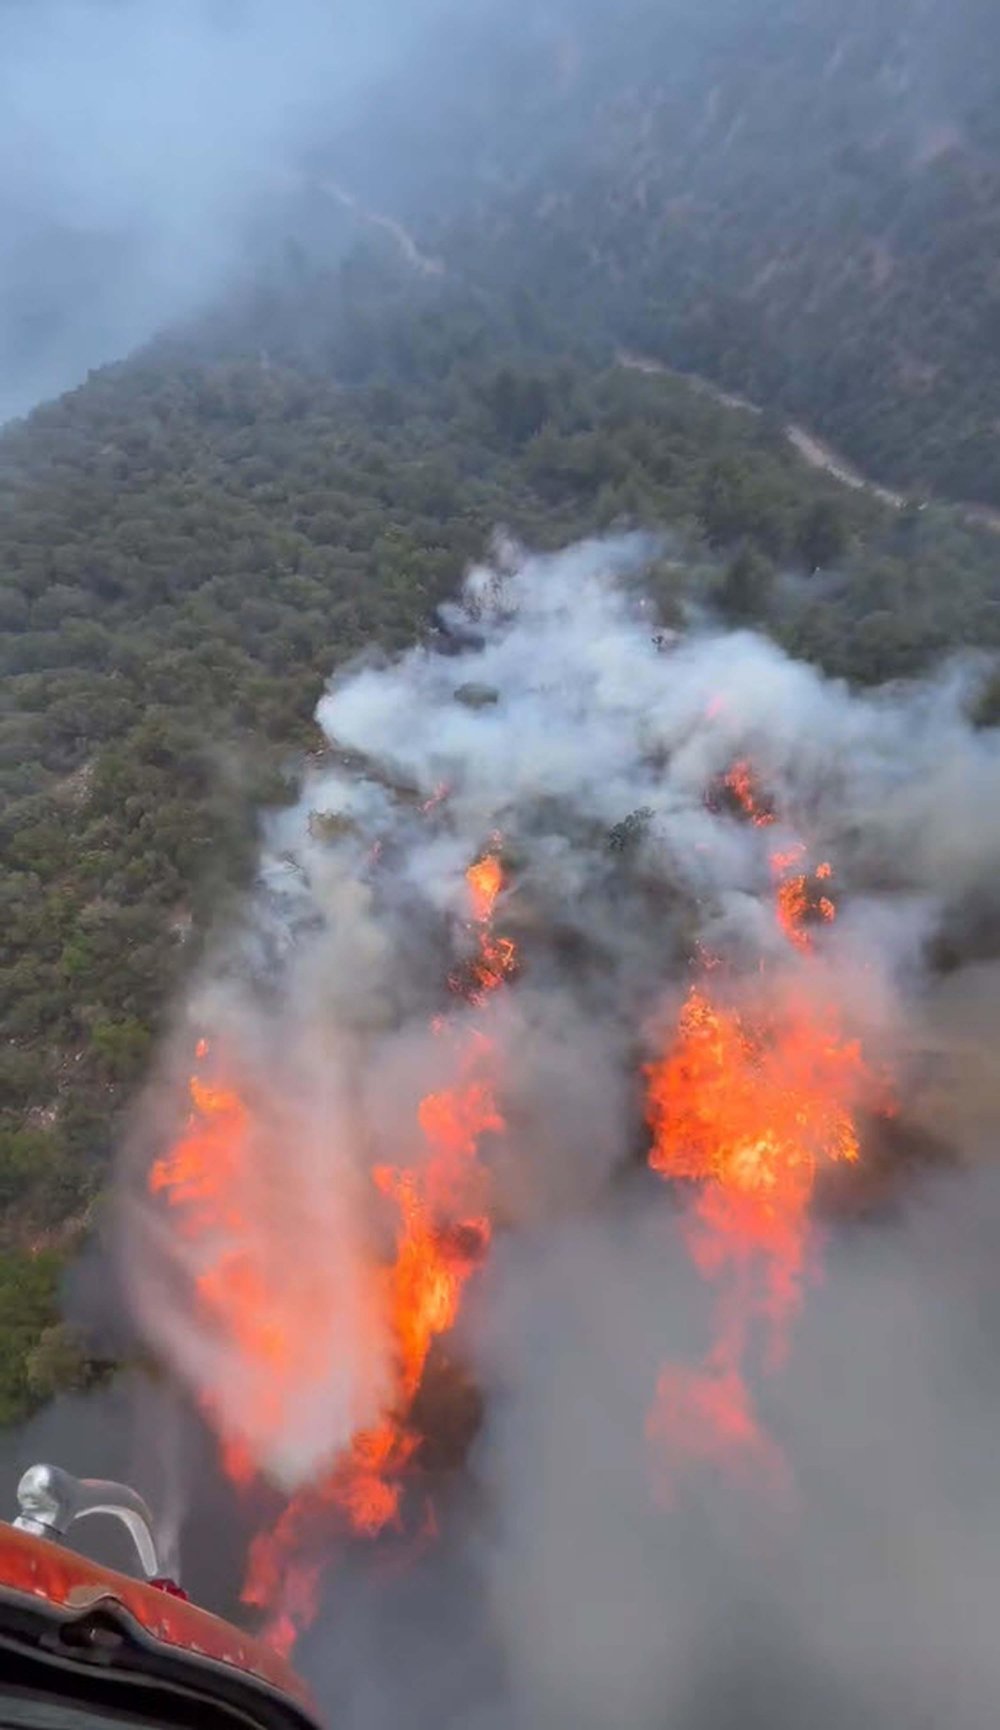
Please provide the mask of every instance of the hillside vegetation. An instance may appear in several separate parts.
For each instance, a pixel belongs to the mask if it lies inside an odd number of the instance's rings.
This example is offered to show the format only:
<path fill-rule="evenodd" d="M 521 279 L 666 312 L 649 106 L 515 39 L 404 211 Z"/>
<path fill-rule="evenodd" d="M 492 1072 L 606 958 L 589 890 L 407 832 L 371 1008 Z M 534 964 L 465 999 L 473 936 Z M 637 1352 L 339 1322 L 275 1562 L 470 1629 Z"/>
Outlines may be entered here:
<path fill-rule="evenodd" d="M 331 159 L 362 190 L 413 220 L 428 249 L 480 284 L 509 284 L 586 340 L 633 344 L 808 421 L 874 476 L 924 494 L 1000 504 L 1000 274 L 1000 10 L 983 0 L 840 0 L 622 0 L 566 0 L 514 41 L 487 8 L 471 15 L 466 31 L 438 47 L 425 101 L 380 104 L 377 129 L 338 142 Z"/>
<path fill-rule="evenodd" d="M 948 513 L 895 513 L 801 467 L 775 425 L 718 407 L 677 381 L 592 366 L 519 337 L 516 313 L 444 284 L 414 300 L 377 249 L 334 275 L 295 265 L 281 282 L 195 331 L 103 373 L 0 437 L 0 787 L 2 791 L 0 1129 L 0 1421 L 18 1415 L 32 1399 L 88 1372 L 73 1342 L 55 1328 L 58 1270 L 92 1217 L 121 1119 L 173 999 L 216 921 L 253 869 L 258 808 L 290 796 L 303 754 L 320 743 L 310 718 L 324 679 L 338 662 L 372 642 L 397 650 L 431 625 L 434 609 L 501 526 L 541 547 L 625 524 L 669 529 L 673 539 L 649 578 L 664 615 L 677 620 L 688 596 L 741 623 L 768 623 L 794 650 L 861 681 L 911 673 L 952 645 L 1000 646 L 996 537 L 963 529 Z"/>

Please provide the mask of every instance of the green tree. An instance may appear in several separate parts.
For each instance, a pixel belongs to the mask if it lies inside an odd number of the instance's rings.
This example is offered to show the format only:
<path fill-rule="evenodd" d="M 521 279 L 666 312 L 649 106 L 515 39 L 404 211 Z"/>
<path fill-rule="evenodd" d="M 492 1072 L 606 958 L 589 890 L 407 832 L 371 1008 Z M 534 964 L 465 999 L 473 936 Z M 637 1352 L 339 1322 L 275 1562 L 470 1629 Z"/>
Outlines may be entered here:
<path fill-rule="evenodd" d="M 840 504 L 832 499 L 818 499 L 804 514 L 800 521 L 796 535 L 795 550 L 798 557 L 808 570 L 812 572 L 829 567 L 842 557 L 848 545 L 848 532 L 844 512 Z"/>
<path fill-rule="evenodd" d="M 24 1375 L 28 1396 L 39 1401 L 48 1400 L 61 1393 L 83 1391 L 108 1370 L 108 1365 L 92 1357 L 81 1332 L 65 1321 L 46 1327 L 25 1357 Z"/>
<path fill-rule="evenodd" d="M 0 1252 L 0 1425 L 12 1424 L 25 1415 L 34 1398 L 28 1377 L 28 1360 L 44 1330 L 57 1322 L 57 1294 L 61 1266 L 60 1259 L 51 1252 L 33 1253 L 9 1250 Z"/>
<path fill-rule="evenodd" d="M 773 563 L 750 546 L 743 546 L 728 566 L 718 592 L 718 603 L 726 619 L 735 624 L 762 622 L 768 615 L 774 587 L 775 574 Z"/>

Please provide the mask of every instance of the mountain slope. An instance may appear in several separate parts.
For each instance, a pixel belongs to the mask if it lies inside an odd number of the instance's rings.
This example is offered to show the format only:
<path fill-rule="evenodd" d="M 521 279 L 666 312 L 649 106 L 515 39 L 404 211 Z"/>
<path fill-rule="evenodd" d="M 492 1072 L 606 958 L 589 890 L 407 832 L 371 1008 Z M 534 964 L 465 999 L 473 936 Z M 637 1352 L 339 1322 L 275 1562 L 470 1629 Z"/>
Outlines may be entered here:
<path fill-rule="evenodd" d="M 709 7 L 628 0 L 624 6 L 559 6 L 514 45 L 488 12 L 436 58 L 453 57 L 422 105 L 400 100 L 379 105 L 377 131 L 341 140 L 334 155 L 356 187 L 415 220 L 428 248 L 479 283 L 505 284 L 588 339 L 633 344 L 802 417 L 881 479 L 955 498 L 1000 503 L 997 408 L 1000 397 L 1000 106 L 1000 16 L 980 0 L 897 0 L 830 7 L 819 0 L 732 0 Z"/>
<path fill-rule="evenodd" d="M 375 643 L 391 651 L 419 634 L 500 525 L 543 547 L 619 525 L 670 526 L 690 557 L 653 575 L 661 605 L 674 614 L 686 587 L 703 596 L 714 587 L 741 618 L 771 614 L 777 561 L 806 567 L 855 543 L 845 601 L 860 617 L 847 626 L 836 595 L 808 589 L 779 608 L 790 638 L 864 674 L 914 665 L 939 642 L 939 626 L 912 604 L 916 588 L 932 583 L 936 551 L 914 543 L 898 566 L 901 610 L 875 647 L 869 640 L 870 585 L 897 543 L 893 515 L 805 470 L 767 422 L 725 411 L 678 382 L 552 358 L 517 341 L 505 308 L 431 281 L 424 300 L 378 247 L 335 273 L 300 267 L 200 329 L 103 373 L 0 438 L 0 660 L 5 674 L 0 736 L 3 1041 L 0 1045 L 0 1273 L 9 1288 L 0 1338 L 0 1419 L 56 1379 L 85 1372 L 59 1338 L 38 1339 L 54 1322 L 58 1260 L 89 1225 L 127 1105 L 178 990 L 254 863 L 256 810 L 286 796 L 303 753 L 317 743 L 310 718 L 325 677 L 342 658 Z M 964 536 L 968 630 L 985 637 L 979 544 Z"/>
<path fill-rule="evenodd" d="M 381 104 L 382 151 L 366 154 L 358 130 L 289 198 L 251 283 L 198 325 L 109 370 L 0 437 L 0 740 L 3 1041 L 0 1045 L 0 1276 L 7 1292 L 0 1344 L 0 1418 L 84 1366 L 52 1331 L 59 1262 L 90 1223 L 124 1114 L 175 995 L 254 865 L 256 810 L 287 795 L 302 754 L 317 744 L 310 715 L 331 667 L 365 646 L 396 648 L 429 628 L 434 609 L 501 526 L 542 547 L 623 525 L 668 530 L 672 552 L 649 579 L 666 618 L 709 604 L 735 623 L 765 625 L 793 650 L 852 680 L 908 676 L 953 647 L 1000 648 L 996 539 L 941 509 L 893 511 L 800 463 L 775 418 L 726 410 L 676 379 L 624 370 L 614 350 L 628 340 L 807 413 L 856 451 L 879 426 L 872 395 L 914 423 L 911 440 L 884 426 L 887 468 L 931 463 L 934 417 L 902 402 L 868 355 L 881 352 L 870 282 L 822 275 L 823 260 L 889 206 L 890 172 L 915 174 L 923 198 L 947 170 L 947 151 L 916 166 L 900 142 L 915 95 L 900 96 L 877 150 L 879 104 L 911 4 L 889 0 L 884 41 L 859 5 L 831 20 L 808 0 L 794 12 L 742 0 L 712 12 L 633 4 L 624 30 L 596 3 L 549 17 L 491 61 L 474 58 L 493 28 L 491 7 L 472 8 L 455 43 L 462 66 L 479 66 L 434 113 Z M 846 132 L 876 151 L 871 176 L 847 159 L 821 210 L 813 193 Z M 950 358 L 935 376 L 953 422 L 948 449 L 958 463 L 970 410 Z M 355 220 L 351 196 L 414 222 L 424 263 L 390 225 Z M 914 285 L 912 323 L 928 298 L 915 273 L 881 263 L 886 296 Z M 842 189 L 852 175 L 865 189 L 857 210 Z"/>

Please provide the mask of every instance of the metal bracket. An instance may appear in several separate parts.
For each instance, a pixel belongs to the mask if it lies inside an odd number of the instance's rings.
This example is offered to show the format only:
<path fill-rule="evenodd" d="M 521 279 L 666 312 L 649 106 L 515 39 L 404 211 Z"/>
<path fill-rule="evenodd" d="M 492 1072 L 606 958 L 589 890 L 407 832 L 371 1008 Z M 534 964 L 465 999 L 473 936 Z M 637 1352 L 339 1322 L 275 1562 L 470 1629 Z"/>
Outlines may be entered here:
<path fill-rule="evenodd" d="M 12 1522 L 16 1528 L 38 1536 L 64 1541 L 75 1520 L 95 1514 L 111 1515 L 125 1525 L 133 1541 L 144 1576 L 149 1581 L 160 1579 L 161 1571 L 154 1535 L 152 1514 L 142 1497 L 129 1487 L 112 1481 L 77 1478 L 60 1468 L 39 1463 L 24 1472 L 18 1487 L 19 1516 Z"/>

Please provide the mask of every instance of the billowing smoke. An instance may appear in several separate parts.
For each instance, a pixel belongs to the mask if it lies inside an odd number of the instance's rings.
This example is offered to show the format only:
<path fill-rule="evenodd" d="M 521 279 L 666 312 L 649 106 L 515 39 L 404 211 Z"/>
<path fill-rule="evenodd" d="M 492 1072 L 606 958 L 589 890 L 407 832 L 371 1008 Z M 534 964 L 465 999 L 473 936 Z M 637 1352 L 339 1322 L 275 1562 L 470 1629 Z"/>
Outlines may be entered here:
<path fill-rule="evenodd" d="M 990 1617 L 1000 1583 L 990 1237 L 1000 1194 L 986 1163 L 997 1121 L 993 1071 L 1000 752 L 967 718 L 976 671 L 957 665 L 927 684 L 857 695 L 749 633 L 660 634 L 641 587 L 650 545 L 636 538 L 534 558 L 502 545 L 426 643 L 393 663 L 372 657 L 335 678 L 318 709 L 327 744 L 296 809 L 273 819 L 254 897 L 189 1004 L 127 1165 L 123 1241 L 129 1289 L 142 1329 L 217 1431 L 231 1475 L 274 1508 L 250 1554 L 246 1592 L 346 1725 L 609 1726 L 983 1725 L 1000 1681 Z"/>

